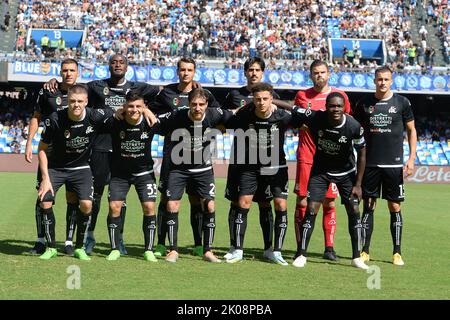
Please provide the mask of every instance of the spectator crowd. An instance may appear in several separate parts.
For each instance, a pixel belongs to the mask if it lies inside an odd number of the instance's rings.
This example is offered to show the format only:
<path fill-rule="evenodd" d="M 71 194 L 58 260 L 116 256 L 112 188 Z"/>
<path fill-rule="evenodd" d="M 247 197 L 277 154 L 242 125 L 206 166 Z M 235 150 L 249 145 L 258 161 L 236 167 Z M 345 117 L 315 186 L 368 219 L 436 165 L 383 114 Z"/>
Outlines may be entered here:
<path fill-rule="evenodd" d="M 415 47 L 410 35 L 411 19 L 417 0 L 363 0 L 278 0 L 270 1 L 248 0 L 189 0 L 71 0 L 33 1 L 21 0 L 16 26 L 18 33 L 17 50 L 24 51 L 41 59 L 47 58 L 36 43 L 39 39 L 33 39 L 26 45 L 27 28 L 53 28 L 86 29 L 86 38 L 81 48 L 56 48 L 52 53 L 57 58 L 70 57 L 92 61 L 106 61 L 113 52 L 124 53 L 132 64 L 170 64 L 179 56 L 186 55 L 201 59 L 205 58 L 226 60 L 230 65 L 237 64 L 246 57 L 258 55 L 267 60 L 288 60 L 289 67 L 297 65 L 299 60 L 304 61 L 316 59 L 329 60 L 328 37 L 336 36 L 329 31 L 335 28 L 341 38 L 386 39 L 390 64 L 400 68 L 408 64 L 408 49 Z M 373 68 L 375 62 L 358 55 L 345 59 L 338 58 L 331 63 L 347 68 Z M 440 10 L 438 14 L 443 31 L 448 23 L 448 10 Z M 443 3 L 448 0 L 433 0 Z M 448 6 L 441 4 L 441 8 Z"/>

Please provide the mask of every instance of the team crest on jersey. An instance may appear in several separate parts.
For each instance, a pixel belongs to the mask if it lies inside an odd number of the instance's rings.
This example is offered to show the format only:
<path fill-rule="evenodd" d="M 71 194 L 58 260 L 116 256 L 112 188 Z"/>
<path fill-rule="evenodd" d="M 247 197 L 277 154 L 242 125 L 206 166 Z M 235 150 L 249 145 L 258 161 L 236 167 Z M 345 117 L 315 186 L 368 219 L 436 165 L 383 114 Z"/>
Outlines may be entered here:
<path fill-rule="evenodd" d="M 321 137 L 323 137 L 324 134 L 322 130 L 319 130 L 318 132 L 318 136 Z"/>
<path fill-rule="evenodd" d="M 142 139 L 140 140 L 147 139 L 148 139 L 148 133 L 146 132 L 144 132 L 142 133 L 140 138 Z"/>
<path fill-rule="evenodd" d="M 56 103 L 59 107 L 61 105 L 62 101 L 61 97 L 57 97 L 56 99 Z"/>
<path fill-rule="evenodd" d="M 103 90 L 103 94 L 106 95 L 110 94 L 109 93 L 109 88 L 107 87 L 106 86 Z"/>
<path fill-rule="evenodd" d="M 362 126 L 360 129 L 360 135 L 362 136 L 364 132 L 364 128 Z"/>
<path fill-rule="evenodd" d="M 272 124 L 271 128 L 270 129 L 271 132 L 278 131 L 278 128 L 276 124 Z"/>
<path fill-rule="evenodd" d="M 341 136 L 338 141 L 340 143 L 346 143 L 347 141 L 347 137 L 345 136 Z"/>
<path fill-rule="evenodd" d="M 119 135 L 121 139 L 124 139 L 125 137 L 125 132 L 124 131 L 120 131 Z"/>
<path fill-rule="evenodd" d="M 92 126 L 88 126 L 86 130 L 86 134 L 90 134 L 90 133 L 94 132 L 93 127 Z"/>
<path fill-rule="evenodd" d="M 388 111 L 388 113 L 397 113 L 396 107 L 395 106 L 391 106 Z"/>
<path fill-rule="evenodd" d="M 180 101 L 176 96 L 173 100 L 173 104 L 174 106 L 178 106 L 180 103 Z"/>
<path fill-rule="evenodd" d="M 246 102 L 243 98 L 240 102 L 240 107 L 244 107 L 246 104 Z"/>
<path fill-rule="evenodd" d="M 373 113 L 374 111 L 374 106 L 369 106 L 368 111 L 369 113 Z"/>
<path fill-rule="evenodd" d="M 105 115 L 105 113 L 103 109 L 97 109 L 97 112 L 103 115 Z"/>
<path fill-rule="evenodd" d="M 43 95 L 44 91 L 44 90 L 42 87 L 39 92 L 39 95 Z"/>
<path fill-rule="evenodd" d="M 48 127 L 50 126 L 50 119 L 46 119 L 45 122 L 45 126 Z"/>
<path fill-rule="evenodd" d="M 64 136 L 66 139 L 70 138 L 70 131 L 69 130 L 65 130 L 64 132 Z"/>

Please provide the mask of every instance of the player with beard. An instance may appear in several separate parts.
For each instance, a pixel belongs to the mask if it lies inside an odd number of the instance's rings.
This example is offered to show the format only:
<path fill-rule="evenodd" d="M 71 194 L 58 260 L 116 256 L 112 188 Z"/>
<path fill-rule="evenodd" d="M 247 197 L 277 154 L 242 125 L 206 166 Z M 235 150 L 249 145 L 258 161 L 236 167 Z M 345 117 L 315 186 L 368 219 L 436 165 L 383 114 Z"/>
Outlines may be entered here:
<path fill-rule="evenodd" d="M 199 87 L 199 84 L 193 80 L 195 75 L 196 63 L 194 59 L 186 57 L 182 57 L 177 64 L 177 73 L 179 78 L 179 82 L 165 86 L 158 95 L 153 105 L 151 110 L 158 114 L 162 114 L 180 110 L 189 109 L 189 93 L 194 89 Z M 158 243 L 155 249 L 155 256 L 166 256 L 165 240 L 166 236 L 166 226 L 162 223 L 167 205 L 166 190 L 170 159 L 170 153 L 168 147 L 170 143 L 170 136 L 165 136 L 163 152 L 163 158 L 158 189 L 161 193 L 161 199 L 158 208 Z M 194 190 L 187 189 L 187 193 L 189 197 L 190 207 L 190 219 L 194 240 L 194 245 L 192 253 L 197 256 L 203 256 L 202 238 L 203 212 L 199 197 Z M 208 94 L 208 107 L 216 108 L 220 108 L 220 105 L 209 90 L 204 89 Z"/>
<path fill-rule="evenodd" d="M 301 222 L 306 213 L 307 203 L 307 188 L 313 161 L 314 154 L 316 149 L 310 130 L 305 126 L 299 130 L 299 142 L 297 152 L 297 168 L 296 181 L 294 191 L 297 195 L 296 207 L 294 217 L 295 230 L 297 245 L 300 246 L 301 240 L 300 228 Z M 310 66 L 310 78 L 315 86 L 298 92 L 295 99 L 295 105 L 313 110 L 325 110 L 325 104 L 326 98 L 330 93 L 339 92 L 345 98 L 344 113 L 350 113 L 351 111 L 349 100 L 346 94 L 342 91 L 328 85 L 328 81 L 330 77 L 330 72 L 327 63 L 316 59 Z M 323 258 L 334 261 L 338 259 L 334 250 L 334 237 L 336 230 L 336 220 L 335 199 L 338 195 L 337 189 L 335 183 L 330 183 L 330 185 L 323 203 L 323 227 L 325 247 Z"/>
<path fill-rule="evenodd" d="M 265 63 L 263 59 L 259 57 L 254 57 L 246 60 L 244 64 L 244 74 L 247 80 L 247 85 L 229 92 L 224 103 L 223 109 L 239 109 L 244 108 L 250 104 L 253 100 L 253 95 L 252 90 L 253 86 L 261 82 L 264 74 L 265 67 Z M 268 191 L 268 186 L 260 185 L 253 198 L 253 201 L 258 203 L 259 209 L 259 215 L 260 225 L 263 233 L 264 247 L 264 251 L 263 256 L 267 259 L 272 260 L 273 228 L 273 216 L 271 204 L 272 196 Z M 224 257 L 226 259 L 230 258 L 235 248 L 235 240 L 233 228 L 234 224 L 236 208 L 238 207 L 238 177 L 237 173 L 238 167 L 232 159 L 230 159 L 227 176 L 227 184 L 225 193 L 225 197 L 230 201 L 230 207 L 228 216 L 230 240 L 230 248 L 228 252 Z M 273 104 L 280 106 L 290 105 L 287 102 L 281 101 L 279 95 L 274 91 L 272 92 Z"/>
<path fill-rule="evenodd" d="M 144 97 L 146 103 L 149 107 L 160 90 L 160 86 L 153 86 L 145 83 L 129 81 L 125 78 L 128 66 L 128 62 L 125 56 L 119 54 L 115 54 L 110 58 L 109 63 L 110 78 L 103 80 L 95 80 L 87 83 L 89 98 L 89 105 L 95 108 L 107 109 L 111 109 L 115 110 L 123 105 L 126 101 L 125 96 L 130 92 L 136 93 Z M 90 162 L 94 179 L 94 195 L 91 224 L 88 231 L 86 243 L 86 252 L 90 255 L 95 245 L 95 241 L 94 232 L 104 190 L 110 179 L 110 168 L 112 148 L 110 133 L 100 133 L 94 142 L 91 155 Z M 125 222 L 126 206 L 125 201 L 121 211 L 122 225 L 122 229 L 120 230 L 121 238 L 119 248 L 122 254 L 127 254 L 123 240 L 123 227 Z M 50 88 L 56 85 L 56 80 L 52 78 Z"/>
<path fill-rule="evenodd" d="M 38 130 L 39 124 L 42 120 L 44 122 L 53 112 L 60 111 L 68 107 L 67 94 L 68 90 L 76 83 L 78 76 L 78 64 L 76 60 L 72 59 L 66 59 L 61 62 L 61 72 L 62 82 L 59 84 L 56 92 L 51 92 L 43 88 L 39 92 L 38 98 L 33 115 L 30 121 L 29 128 L 29 133 L 26 145 L 25 156 L 25 160 L 31 164 L 33 156 L 32 151 L 32 142 Z M 67 190 L 66 195 L 67 206 L 66 215 L 66 238 L 64 252 L 69 255 L 73 255 L 73 236 L 75 231 L 76 225 L 75 219 L 77 214 L 78 206 L 78 200 L 75 193 Z M 45 237 L 41 218 L 42 214 L 39 199 L 36 199 L 35 213 L 37 232 L 38 237 L 33 248 L 29 251 L 34 254 L 42 254 L 45 250 Z M 36 189 L 38 189 L 42 180 L 41 172 L 38 166 L 37 181 Z M 51 154 L 51 145 L 46 150 L 47 154 Z"/>
<path fill-rule="evenodd" d="M 417 135 L 414 122 L 414 118 L 410 102 L 406 97 L 391 92 L 392 80 L 392 70 L 385 66 L 375 70 L 375 77 L 376 93 L 368 95 L 358 102 L 355 108 L 355 118 L 364 126 L 367 143 L 367 163 L 362 185 L 363 189 L 364 208 L 362 221 L 363 225 L 363 245 L 361 256 L 364 261 L 369 261 L 369 247 L 374 224 L 373 216 L 377 200 L 380 196 L 382 189 L 382 197 L 387 200 L 388 207 L 390 214 L 390 227 L 393 244 L 393 255 L 392 260 L 394 265 L 403 266 L 404 262 L 401 256 L 401 239 L 403 224 L 403 220 L 401 212 L 401 203 L 405 200 L 403 175 L 408 176 L 413 173 L 416 151 Z M 403 165 L 403 132 L 405 127 L 406 129 L 410 152 L 407 162 Z"/>
<path fill-rule="evenodd" d="M 166 225 L 169 241 L 170 250 L 166 257 L 166 261 L 174 263 L 178 260 L 177 235 L 178 231 L 178 219 L 181 199 L 185 189 L 192 192 L 198 197 L 200 205 L 199 211 L 202 215 L 202 224 L 200 228 L 203 233 L 203 240 L 202 255 L 205 261 L 216 263 L 221 261 L 212 252 L 215 228 L 215 207 L 214 203 L 215 193 L 214 175 L 211 156 L 210 144 L 216 133 L 212 128 L 225 125 L 232 116 L 232 112 L 208 105 L 210 93 L 204 89 L 197 88 L 189 92 L 188 99 L 189 109 L 176 109 L 167 115 L 168 119 L 161 124 L 162 133 L 168 138 L 166 149 L 169 156 L 164 160 L 168 162 L 168 171 L 165 188 L 166 208 L 167 212 L 162 216 L 162 224 Z"/>

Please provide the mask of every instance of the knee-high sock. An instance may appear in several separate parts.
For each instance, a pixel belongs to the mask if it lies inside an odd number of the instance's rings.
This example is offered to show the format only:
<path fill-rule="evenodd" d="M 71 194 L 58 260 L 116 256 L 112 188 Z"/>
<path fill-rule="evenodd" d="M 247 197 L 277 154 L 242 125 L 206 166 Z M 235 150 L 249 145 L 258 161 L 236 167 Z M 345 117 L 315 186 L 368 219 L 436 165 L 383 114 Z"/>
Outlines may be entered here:
<path fill-rule="evenodd" d="M 215 212 L 210 213 L 205 211 L 203 219 L 203 228 L 204 238 L 203 236 L 204 244 L 204 253 L 211 250 L 214 239 L 215 229 L 216 226 L 215 221 Z"/>
<path fill-rule="evenodd" d="M 401 211 L 397 211 L 399 212 L 390 212 L 390 227 L 393 243 L 393 254 L 397 253 L 401 254 L 401 240 L 403 224 L 403 220 L 402 218 Z"/>
<path fill-rule="evenodd" d="M 177 245 L 178 225 L 178 212 L 166 212 L 165 217 L 165 221 L 167 228 L 168 235 L 169 241 L 169 249 L 177 251 L 178 249 Z"/>
<path fill-rule="evenodd" d="M 126 215 L 127 206 L 126 202 L 123 202 L 121 209 L 120 215 L 121 217 L 121 223 L 120 236 L 122 237 L 124 231 L 124 227 Z"/>
<path fill-rule="evenodd" d="M 306 212 L 305 216 L 302 222 L 300 230 L 301 238 L 300 246 L 297 249 L 297 256 L 301 255 L 306 256 L 307 256 L 307 250 L 312 233 L 313 232 L 316 218 L 315 214 L 311 212 Z"/>
<path fill-rule="evenodd" d="M 352 250 L 352 259 L 360 257 L 361 247 L 361 222 L 359 213 L 349 213 L 348 216 L 348 230 L 351 238 Z"/>
<path fill-rule="evenodd" d="M 154 215 L 150 216 L 144 216 L 143 218 L 143 222 L 142 229 L 144 234 L 144 238 L 145 244 L 144 242 L 145 250 L 148 251 L 153 251 L 154 242 L 156 230 L 156 217 L 157 216 Z"/>
<path fill-rule="evenodd" d="M 166 203 L 165 203 L 161 201 L 158 206 L 157 218 L 157 226 L 158 224 L 157 233 L 158 237 L 157 244 L 160 245 L 165 245 L 165 240 L 167 232 L 167 226 L 165 222 L 166 207 Z"/>
<path fill-rule="evenodd" d="M 74 204 L 70 203 L 67 203 L 66 218 L 66 242 L 72 242 L 76 228 L 76 221 L 77 211 L 79 210 L 79 206 L 78 203 Z"/>
<path fill-rule="evenodd" d="M 236 209 L 236 214 L 234 222 L 235 240 L 235 248 L 238 249 L 243 249 L 243 245 L 245 234 L 245 233 L 247 226 L 247 217 L 249 210 L 250 209 L 244 209 L 240 207 Z"/>
<path fill-rule="evenodd" d="M 55 226 L 56 222 L 53 210 L 54 209 L 51 208 L 47 209 L 42 209 L 42 217 L 43 231 L 47 242 L 47 246 L 51 248 L 55 248 L 56 246 L 55 233 Z"/>
<path fill-rule="evenodd" d="M 108 227 L 108 232 L 112 251 L 113 250 L 118 250 L 119 246 L 120 238 L 120 231 L 122 220 L 121 221 L 121 216 L 116 217 L 112 217 L 108 215 L 107 221 Z"/>
<path fill-rule="evenodd" d="M 190 210 L 190 222 L 193 234 L 194 242 L 194 246 L 201 246 L 202 244 L 202 227 L 203 213 L 201 205 L 192 205 L 191 203 Z"/>
<path fill-rule="evenodd" d="M 272 247 L 272 242 L 274 226 L 274 222 L 273 218 L 272 207 L 270 206 L 268 207 L 259 207 L 259 218 L 260 224 L 263 234 L 264 246 L 264 250 L 266 250 Z"/>
<path fill-rule="evenodd" d="M 301 224 L 303 220 L 306 213 L 306 207 L 301 206 L 299 203 L 297 203 L 295 208 L 294 219 L 294 224 L 296 240 L 298 247 L 301 241 L 301 234 L 300 232 Z"/>
<path fill-rule="evenodd" d="M 234 222 L 236 214 L 236 210 L 237 208 L 231 201 L 230 205 L 228 217 L 229 234 L 230 238 L 230 246 L 235 247 L 235 239 L 234 226 Z"/>
<path fill-rule="evenodd" d="M 91 218 L 91 214 L 85 214 L 80 211 L 82 210 L 78 210 L 77 215 L 77 226 L 76 235 L 77 235 L 76 239 L 76 243 L 75 247 L 78 249 L 79 248 L 83 248 L 85 244 L 87 233 L 90 223 Z"/>
<path fill-rule="evenodd" d="M 324 237 L 325 247 L 330 248 L 334 247 L 334 238 L 336 230 L 336 211 L 334 207 L 329 207 L 323 206 L 323 227 Z"/>
<path fill-rule="evenodd" d="M 361 224 L 362 222 L 362 251 L 363 251 L 369 254 L 370 244 L 372 234 L 374 226 L 374 210 L 365 207 L 364 209 Z"/>
<path fill-rule="evenodd" d="M 88 231 L 93 232 L 95 229 L 98 216 L 101 206 L 101 200 L 103 193 L 104 189 L 104 185 L 99 187 L 98 186 L 94 188 L 94 193 L 92 207 L 91 220 L 90 225 Z"/>
<path fill-rule="evenodd" d="M 35 205 L 35 217 L 37 234 L 38 240 L 44 241 L 45 236 L 42 219 L 43 214 L 42 210 L 43 210 L 40 206 L 40 201 L 41 200 L 37 199 Z"/>
<path fill-rule="evenodd" d="M 277 211 L 276 209 L 275 214 L 275 236 L 274 247 L 274 251 L 281 251 L 285 237 L 287 229 L 288 223 L 288 218 L 287 211 Z"/>

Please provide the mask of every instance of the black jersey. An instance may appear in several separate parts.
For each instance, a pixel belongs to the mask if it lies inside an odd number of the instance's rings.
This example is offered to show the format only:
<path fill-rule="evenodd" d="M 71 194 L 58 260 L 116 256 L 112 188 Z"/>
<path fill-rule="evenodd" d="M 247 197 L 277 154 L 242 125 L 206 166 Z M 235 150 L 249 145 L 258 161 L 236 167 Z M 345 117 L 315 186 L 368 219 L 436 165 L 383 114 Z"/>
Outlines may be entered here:
<path fill-rule="evenodd" d="M 333 126 L 329 124 L 326 111 L 316 111 L 295 107 L 293 113 L 299 122 L 307 125 L 311 133 L 316 149 L 313 160 L 313 166 L 312 170 L 319 173 L 326 173 L 337 176 L 346 174 L 356 170 L 355 163 L 356 165 L 353 148 L 358 149 L 365 147 L 364 130 L 358 122 L 351 116 L 347 115 L 343 115 L 344 118 L 343 123 L 338 126 Z"/>
<path fill-rule="evenodd" d="M 112 165 L 111 171 L 114 176 L 134 175 L 138 175 L 152 172 L 154 163 L 151 154 L 151 145 L 154 133 L 159 125 L 157 124 L 151 128 L 142 117 L 139 123 L 135 125 L 131 125 L 125 120 L 118 120 L 112 117 L 108 120 L 107 125 L 111 133 L 113 150 Z"/>
<path fill-rule="evenodd" d="M 212 164 L 211 155 L 211 142 L 220 131 L 213 129 L 217 126 L 224 125 L 234 116 L 232 112 L 218 108 L 213 108 L 207 107 L 202 121 L 192 121 L 189 117 L 189 109 L 174 111 L 165 117 L 161 118 L 160 133 L 166 136 L 167 145 L 166 146 L 165 161 L 169 161 L 171 169 L 187 170 L 191 172 L 199 172 L 211 169 Z"/>
<path fill-rule="evenodd" d="M 115 110 L 119 107 L 126 103 L 126 95 L 130 92 L 134 92 L 142 96 L 146 104 L 151 107 L 152 104 L 159 91 L 159 87 L 140 82 L 125 81 L 122 85 L 114 85 L 109 78 L 104 80 L 97 80 L 87 83 L 89 95 L 89 105 L 94 108 L 109 109 Z M 94 150 L 103 151 L 112 151 L 111 137 L 106 133 L 101 132 L 95 140 L 93 147 Z"/>
<path fill-rule="evenodd" d="M 189 104 L 188 99 L 189 92 L 183 92 L 178 89 L 178 83 L 166 85 L 161 91 L 156 98 L 152 106 L 152 111 L 157 114 L 160 114 L 170 112 L 174 110 L 180 110 L 189 108 Z M 205 89 L 203 89 L 209 93 L 208 107 L 219 108 L 221 107 L 211 92 Z"/>
<path fill-rule="evenodd" d="M 240 109 L 226 127 L 234 129 L 233 147 L 230 159 L 231 164 L 243 165 L 250 170 L 263 168 L 268 169 L 275 169 L 286 167 L 286 156 L 284 150 L 284 140 L 286 130 L 291 126 L 298 126 L 296 120 L 289 111 L 281 109 L 276 109 L 267 119 L 262 119 L 256 116 L 253 104 L 248 107 Z"/>
<path fill-rule="evenodd" d="M 113 114 L 112 110 L 92 109 L 86 108 L 85 114 L 82 120 L 78 121 L 73 121 L 69 118 L 67 109 L 52 113 L 44 122 L 45 126 L 42 135 L 42 141 L 47 144 L 52 144 L 53 152 L 48 161 L 48 168 L 63 168 L 74 169 L 88 166 L 88 161 L 93 140 L 98 132 L 98 127 L 109 117 Z"/>
<path fill-rule="evenodd" d="M 367 96 L 358 102 L 355 107 L 354 117 L 361 123 L 365 130 L 365 135 L 367 143 L 366 166 L 371 167 L 403 167 L 403 131 L 407 122 L 414 120 L 412 109 L 409 100 L 401 95 L 395 94 L 389 99 L 385 100 L 379 100 L 372 94 Z"/>
<path fill-rule="evenodd" d="M 53 93 L 46 89 L 42 88 L 39 92 L 37 100 L 34 111 L 40 113 L 42 121 L 54 112 L 62 110 L 68 107 L 68 100 L 67 91 L 63 90 L 59 87 L 57 91 Z"/>
<path fill-rule="evenodd" d="M 160 92 L 156 98 L 152 110 L 157 114 L 172 113 L 173 111 L 180 110 L 189 109 L 188 96 L 189 92 L 183 92 L 178 89 L 178 83 L 166 85 Z M 208 104 L 208 108 L 220 108 L 220 104 L 219 104 L 211 92 L 205 89 L 209 94 Z M 170 144 L 170 136 L 165 136 L 164 140 L 163 151 L 163 157 L 167 159 L 170 155 L 170 153 L 167 146 Z"/>
<path fill-rule="evenodd" d="M 223 109 L 235 109 L 239 107 L 243 107 L 250 104 L 253 100 L 253 94 L 252 92 L 248 90 L 246 86 L 245 86 L 238 89 L 234 89 L 228 93 L 225 99 L 225 101 L 223 105 Z M 272 91 L 273 98 L 276 99 L 280 99 L 279 95 L 274 91 Z"/>

